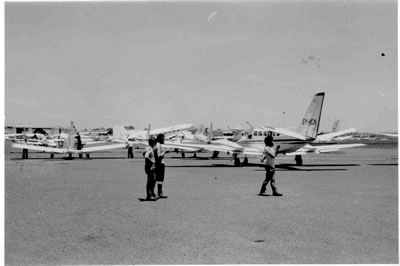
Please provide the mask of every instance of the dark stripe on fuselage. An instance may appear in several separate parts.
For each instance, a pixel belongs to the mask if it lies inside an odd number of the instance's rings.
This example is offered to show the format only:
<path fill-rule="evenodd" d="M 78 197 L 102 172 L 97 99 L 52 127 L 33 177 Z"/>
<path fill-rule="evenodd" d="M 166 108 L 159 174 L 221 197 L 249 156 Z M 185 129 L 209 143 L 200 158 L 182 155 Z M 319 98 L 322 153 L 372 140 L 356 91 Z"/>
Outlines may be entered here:
<path fill-rule="evenodd" d="M 293 144 L 306 144 L 311 142 L 314 140 L 302 140 L 284 139 L 278 139 L 280 140 L 275 140 L 272 142 L 276 143 Z M 248 139 L 250 140 L 242 140 L 237 143 L 240 144 L 253 144 L 260 143 L 264 144 L 264 140 L 252 140 Z"/>

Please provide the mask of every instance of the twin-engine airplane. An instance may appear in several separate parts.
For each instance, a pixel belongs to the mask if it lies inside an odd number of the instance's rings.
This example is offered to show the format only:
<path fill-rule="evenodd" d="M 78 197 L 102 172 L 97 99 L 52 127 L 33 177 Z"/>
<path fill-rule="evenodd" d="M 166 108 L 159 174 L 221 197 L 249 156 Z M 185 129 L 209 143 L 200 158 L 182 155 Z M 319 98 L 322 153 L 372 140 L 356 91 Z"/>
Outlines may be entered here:
<path fill-rule="evenodd" d="M 292 128 L 277 128 L 261 126 L 253 129 L 252 133 L 243 137 L 236 142 L 225 140 L 220 140 L 201 144 L 183 143 L 176 143 L 166 142 L 165 147 L 184 150 L 186 148 L 193 149 L 193 148 L 211 151 L 226 152 L 232 155 L 236 166 L 240 166 L 240 162 L 238 155 L 242 153 L 245 155 L 244 163 L 247 163 L 247 155 L 262 155 L 265 146 L 264 142 L 264 138 L 269 135 L 273 136 L 275 145 L 279 147 L 279 153 L 290 155 L 295 155 L 296 165 L 302 165 L 302 160 L 301 155 L 309 153 L 319 153 L 336 151 L 339 149 L 362 146 L 365 144 L 349 144 L 312 146 L 311 144 L 316 140 L 320 122 L 325 93 L 321 92 L 314 95 L 313 99 L 306 112 L 299 126 Z"/>
<path fill-rule="evenodd" d="M 26 144 L 16 143 L 12 144 L 12 147 L 20 149 L 24 149 L 38 151 L 46 152 L 51 154 L 51 158 L 54 158 L 54 154 L 69 154 L 69 158 L 72 158 L 73 153 L 77 154 L 81 154 L 85 153 L 87 158 L 90 158 L 90 153 L 114 149 L 123 148 L 127 147 L 125 143 L 112 144 L 108 145 L 85 147 L 78 150 L 77 141 L 78 132 L 74 125 L 72 121 L 70 127 L 66 133 L 61 133 L 58 139 L 54 139 L 54 142 L 57 143 L 58 147 L 48 147 Z M 97 142 L 93 142 L 92 144 Z"/>

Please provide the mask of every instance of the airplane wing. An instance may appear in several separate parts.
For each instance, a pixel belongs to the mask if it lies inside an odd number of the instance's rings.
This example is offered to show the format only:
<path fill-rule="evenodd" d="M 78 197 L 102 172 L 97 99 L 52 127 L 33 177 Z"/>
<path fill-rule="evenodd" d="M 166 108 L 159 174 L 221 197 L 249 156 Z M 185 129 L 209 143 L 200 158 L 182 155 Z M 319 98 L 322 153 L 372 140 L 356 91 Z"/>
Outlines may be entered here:
<path fill-rule="evenodd" d="M 376 133 L 379 134 L 390 137 L 398 137 L 398 134 L 392 133 Z"/>
<path fill-rule="evenodd" d="M 223 152 L 232 153 L 239 153 L 243 151 L 243 148 L 240 149 L 225 145 L 221 144 L 210 144 L 206 143 L 202 144 L 188 143 L 166 143 L 162 146 L 173 148 L 176 149 L 180 149 L 184 150 L 185 148 L 202 150 L 213 151 Z"/>
<path fill-rule="evenodd" d="M 124 148 L 126 147 L 126 143 L 117 143 L 119 144 L 104 145 L 100 146 L 86 147 L 81 150 L 74 150 L 75 153 L 87 153 L 100 151 L 107 150 L 122 148 Z"/>
<path fill-rule="evenodd" d="M 39 151 L 51 153 L 64 153 L 67 151 L 64 149 L 60 148 L 56 148 L 41 146 L 31 145 L 25 144 L 21 144 L 16 143 L 12 144 L 12 147 L 20 149 L 25 149 Z"/>
<path fill-rule="evenodd" d="M 245 148 L 243 152 L 246 155 L 254 155 L 259 156 L 263 155 L 263 152 L 257 149 L 253 148 Z"/>
<path fill-rule="evenodd" d="M 339 131 L 323 134 L 317 136 L 317 140 L 324 141 L 326 141 L 339 136 L 350 133 L 353 133 L 357 131 L 355 128 L 350 128 L 345 130 Z"/>
<path fill-rule="evenodd" d="M 100 144 L 110 142 L 108 141 L 101 140 L 97 141 L 88 141 L 81 143 L 84 145 L 85 145 Z"/>
<path fill-rule="evenodd" d="M 72 149 L 54 148 L 50 147 L 36 146 L 25 144 L 13 144 L 12 147 L 21 149 L 25 149 L 39 151 L 50 153 L 87 153 L 99 151 L 115 149 L 120 148 L 125 148 L 127 144 L 123 143 L 119 143 L 119 144 L 106 145 L 100 146 L 96 146 L 85 148 L 81 150 Z"/>
<path fill-rule="evenodd" d="M 170 144 L 163 144 L 163 147 L 165 147 L 169 149 L 177 149 L 188 152 L 199 152 L 203 150 L 202 148 L 194 147 L 190 147 L 183 144 L 184 145 L 180 145 L 180 143 L 174 143 Z"/>
<path fill-rule="evenodd" d="M 264 127 L 260 127 L 261 129 L 266 130 L 277 133 L 281 134 L 298 139 L 302 140 L 306 140 L 306 137 L 301 134 L 298 133 L 284 128 L 278 128 L 266 127 L 262 126 Z"/>
<path fill-rule="evenodd" d="M 308 144 L 294 152 L 290 153 L 286 153 L 286 155 L 290 156 L 297 155 L 304 155 L 310 153 L 326 153 L 335 152 L 341 149 L 348 148 L 352 148 L 357 147 L 366 146 L 366 144 L 343 144 L 323 145 L 313 146 L 309 144 Z"/>

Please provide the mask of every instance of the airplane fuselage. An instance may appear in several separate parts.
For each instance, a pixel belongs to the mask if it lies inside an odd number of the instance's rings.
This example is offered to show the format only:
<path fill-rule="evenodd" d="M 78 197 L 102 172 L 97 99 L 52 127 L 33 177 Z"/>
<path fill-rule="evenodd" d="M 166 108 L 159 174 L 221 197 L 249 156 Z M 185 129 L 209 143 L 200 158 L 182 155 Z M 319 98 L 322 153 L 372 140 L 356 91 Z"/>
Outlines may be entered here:
<path fill-rule="evenodd" d="M 288 153 L 293 152 L 297 150 L 307 144 L 313 141 L 313 139 L 303 140 L 277 133 L 265 130 L 259 129 L 255 129 L 251 134 L 244 137 L 237 142 L 237 143 L 243 147 L 257 150 L 261 152 L 264 150 L 265 146 L 264 139 L 269 135 L 273 136 L 273 142 L 275 147 L 279 146 L 279 153 Z"/>

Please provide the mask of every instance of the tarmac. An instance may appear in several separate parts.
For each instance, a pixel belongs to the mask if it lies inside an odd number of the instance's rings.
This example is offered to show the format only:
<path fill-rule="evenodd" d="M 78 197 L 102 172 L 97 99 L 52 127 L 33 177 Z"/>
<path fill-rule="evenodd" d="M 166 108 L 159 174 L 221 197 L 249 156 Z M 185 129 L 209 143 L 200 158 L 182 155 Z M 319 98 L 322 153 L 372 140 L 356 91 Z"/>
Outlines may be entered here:
<path fill-rule="evenodd" d="M 56 155 L 55 159 L 49 159 L 49 154 L 29 152 L 29 160 L 21 160 L 21 151 L 15 150 L 5 143 L 5 265 L 170 264 L 399 264 L 398 233 L 398 145 L 374 145 L 346 150 L 340 153 L 303 156 L 303 166 L 296 166 L 292 157 L 278 156 L 277 161 L 276 184 L 283 197 L 272 197 L 271 187 L 267 189 L 268 196 L 257 196 L 265 174 L 258 157 L 249 159 L 250 165 L 236 168 L 227 156 L 214 160 L 209 159 L 210 153 L 198 154 L 198 158 L 180 158 L 180 154 L 170 153 L 166 159 L 166 174 L 164 193 L 170 197 L 153 202 L 144 201 L 146 181 L 144 162 L 140 151 L 135 151 L 135 159 L 126 159 L 127 151 L 123 149 L 93 154 L 90 159 L 65 159 L 66 155 Z"/>

